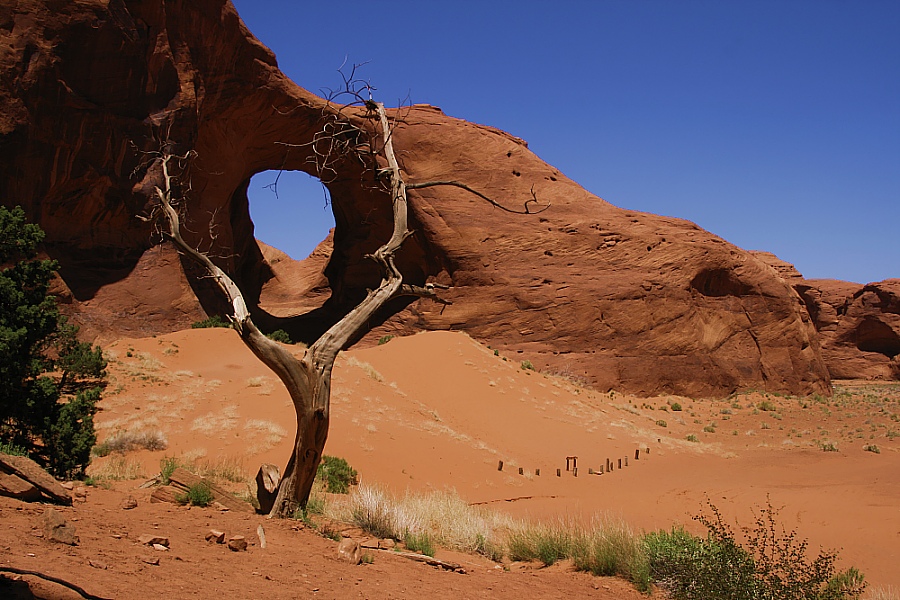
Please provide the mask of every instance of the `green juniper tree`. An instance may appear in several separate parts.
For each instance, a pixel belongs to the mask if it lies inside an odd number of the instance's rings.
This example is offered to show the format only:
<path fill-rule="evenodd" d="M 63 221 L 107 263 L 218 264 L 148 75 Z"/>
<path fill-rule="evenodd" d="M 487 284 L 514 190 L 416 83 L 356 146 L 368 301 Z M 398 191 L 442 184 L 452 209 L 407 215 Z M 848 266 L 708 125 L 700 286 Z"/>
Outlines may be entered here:
<path fill-rule="evenodd" d="M 77 340 L 78 328 L 67 323 L 65 317 L 60 314 L 49 288 L 56 266 L 55 261 L 37 259 L 37 248 L 45 233 L 36 225 L 27 223 L 22 208 L 9 209 L 0 206 L 0 442 L 8 448 L 19 448 L 59 477 L 81 476 L 90 459 L 90 451 L 96 440 L 93 423 L 106 365 L 101 349 Z"/>

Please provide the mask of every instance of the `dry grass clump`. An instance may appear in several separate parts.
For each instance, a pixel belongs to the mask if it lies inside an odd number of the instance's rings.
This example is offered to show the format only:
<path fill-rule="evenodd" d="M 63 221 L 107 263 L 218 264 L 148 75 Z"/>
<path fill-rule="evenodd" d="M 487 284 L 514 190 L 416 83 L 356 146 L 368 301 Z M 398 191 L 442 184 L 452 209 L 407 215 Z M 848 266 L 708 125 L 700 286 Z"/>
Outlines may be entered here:
<path fill-rule="evenodd" d="M 440 546 L 461 551 L 482 553 L 495 560 L 502 558 L 502 547 L 498 540 L 498 532 L 509 528 L 512 523 L 510 518 L 488 510 L 470 506 L 454 492 L 438 492 L 426 494 L 408 493 L 401 497 L 394 497 L 382 488 L 362 484 L 351 494 L 346 502 L 329 502 L 325 509 L 326 516 L 338 520 L 350 521 L 376 537 L 389 538 L 427 545 L 423 538 Z"/>
<path fill-rule="evenodd" d="M 872 590 L 865 596 L 865 600 L 900 600 L 900 592 L 891 586 L 886 587 L 879 587 Z"/>
<path fill-rule="evenodd" d="M 92 465 L 89 468 L 89 475 L 91 479 L 98 481 L 111 481 L 132 480 L 145 477 L 142 466 L 139 461 L 125 457 L 124 455 L 116 454 L 110 456 L 96 466 Z"/>
<path fill-rule="evenodd" d="M 141 430 L 137 431 L 123 431 L 117 432 L 93 448 L 93 453 L 97 456 L 103 457 L 115 452 L 124 453 L 142 449 L 153 451 L 165 450 L 168 446 L 168 441 L 164 433 L 159 430 Z"/>
<path fill-rule="evenodd" d="M 346 363 L 350 366 L 356 367 L 363 370 L 368 377 L 378 382 L 383 382 L 384 380 L 383 376 L 369 363 L 360 361 L 352 356 L 344 356 Z"/>

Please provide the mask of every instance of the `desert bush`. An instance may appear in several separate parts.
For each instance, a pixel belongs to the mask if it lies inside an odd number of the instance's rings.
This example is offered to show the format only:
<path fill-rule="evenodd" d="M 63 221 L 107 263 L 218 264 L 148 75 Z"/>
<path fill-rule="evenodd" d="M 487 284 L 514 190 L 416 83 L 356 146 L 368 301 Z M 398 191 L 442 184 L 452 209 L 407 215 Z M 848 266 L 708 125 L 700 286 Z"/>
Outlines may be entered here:
<path fill-rule="evenodd" d="M 821 551 L 813 560 L 807 556 L 807 541 L 798 539 L 796 530 L 787 531 L 776 523 L 777 511 L 769 504 L 758 512 L 754 525 L 742 529 L 745 545 L 741 545 L 731 527 L 724 522 L 717 508 L 710 503 L 711 514 L 694 517 L 707 528 L 707 536 L 703 538 L 693 536 L 681 528 L 647 534 L 643 541 L 648 556 L 650 577 L 668 592 L 675 600 L 836 600 L 844 598 L 858 598 L 865 586 L 862 575 L 855 569 L 835 573 L 836 552 Z"/>
<path fill-rule="evenodd" d="M 160 471 L 159 480 L 162 485 L 168 485 L 170 481 L 171 476 L 180 465 L 178 459 L 174 457 L 165 457 L 160 460 Z"/>
<path fill-rule="evenodd" d="M 534 371 L 535 369 L 532 363 L 528 360 L 525 360 L 521 362 L 521 368 L 524 370 L 529 370 Z"/>
<path fill-rule="evenodd" d="M 699 442 L 699 441 L 698 437 L 694 434 L 688 434 L 690 435 L 686 436 L 686 440 L 692 442 Z"/>
<path fill-rule="evenodd" d="M 318 467 L 316 476 L 324 481 L 326 490 L 330 493 L 348 494 L 351 485 L 356 485 L 358 482 L 358 475 L 355 469 L 353 469 L 345 459 L 326 455 L 323 455 L 322 460 Z"/>
<path fill-rule="evenodd" d="M 293 341 L 288 333 L 281 329 L 279 329 L 265 335 L 270 339 L 277 342 L 287 344 L 292 344 Z"/>
<path fill-rule="evenodd" d="M 218 315 L 214 315 L 204 320 L 192 323 L 191 327 L 194 329 L 209 328 L 232 328 L 231 324 Z"/>
<path fill-rule="evenodd" d="M 877 454 L 880 454 L 881 452 L 880 448 L 877 445 L 873 444 L 868 444 L 863 447 L 863 450 Z"/>
<path fill-rule="evenodd" d="M 670 406 L 672 411 L 673 411 L 677 412 L 682 411 L 682 406 L 681 404 L 677 402 L 673 402 Z"/>
<path fill-rule="evenodd" d="M 204 480 L 190 486 L 184 493 L 176 495 L 175 500 L 182 504 L 189 504 L 193 506 L 205 507 L 212 503 L 214 498 L 210 485 Z"/>
<path fill-rule="evenodd" d="M 20 448 L 57 477 L 68 478 L 82 475 L 90 460 L 90 451 L 96 441 L 93 419 L 106 377 L 106 363 L 100 348 L 77 340 L 78 328 L 67 323 L 66 317 L 61 315 L 49 287 L 58 263 L 38 258 L 37 248 L 44 238 L 44 233 L 37 225 L 27 223 L 23 209 L 0 206 L 0 354 L 0 443 Z"/>
<path fill-rule="evenodd" d="M 655 424 L 658 426 L 663 427 L 667 427 L 667 423 L 665 420 L 659 419 L 661 420 L 657 420 Z"/>
<path fill-rule="evenodd" d="M 104 462 L 96 467 L 92 466 L 91 478 L 97 481 L 110 481 L 131 480 L 141 478 L 144 476 L 142 467 L 139 461 L 127 458 L 123 455 L 112 455 Z"/>
<path fill-rule="evenodd" d="M 434 557 L 435 551 L 434 545 L 431 537 L 428 532 L 423 532 L 415 533 L 408 530 L 403 534 L 403 541 L 407 548 L 412 552 L 417 552 L 429 556 Z"/>
<path fill-rule="evenodd" d="M 378 339 L 378 345 L 383 345 L 387 343 L 392 339 L 395 337 L 392 335 L 385 335 Z"/>
<path fill-rule="evenodd" d="M 776 410 L 776 406 L 771 402 L 767 400 L 763 400 L 756 405 L 756 408 L 761 411 L 771 412 Z"/>
<path fill-rule="evenodd" d="M 123 453 L 143 449 L 154 451 L 165 450 L 168 446 L 168 441 L 162 431 L 132 431 L 118 432 L 93 448 L 92 452 L 95 456 L 104 457 L 113 452 Z"/>
<path fill-rule="evenodd" d="M 27 456 L 27 451 L 24 447 L 16 445 L 10 442 L 0 442 L 0 453 L 9 455 L 18 456 Z"/>

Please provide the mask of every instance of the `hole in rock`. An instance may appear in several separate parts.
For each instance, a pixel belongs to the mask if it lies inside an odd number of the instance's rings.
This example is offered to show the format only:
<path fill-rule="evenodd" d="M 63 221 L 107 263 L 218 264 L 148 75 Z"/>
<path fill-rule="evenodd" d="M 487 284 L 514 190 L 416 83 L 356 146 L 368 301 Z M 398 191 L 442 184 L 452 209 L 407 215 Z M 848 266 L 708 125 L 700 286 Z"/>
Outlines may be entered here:
<path fill-rule="evenodd" d="M 320 180 L 301 171 L 282 171 L 272 170 L 258 173 L 252 177 L 247 191 L 251 218 L 254 224 L 254 234 L 256 239 L 285 253 L 295 260 L 301 260 L 307 257 L 328 234 L 335 224 L 330 198 Z"/>
<path fill-rule="evenodd" d="M 690 284 L 691 288 L 703 295 L 709 297 L 738 296 L 746 295 L 752 290 L 749 286 L 739 280 L 731 270 L 719 268 L 703 270 L 694 277 Z"/>
<path fill-rule="evenodd" d="M 858 326 L 856 330 L 856 344 L 858 349 L 865 352 L 876 352 L 892 358 L 900 354 L 900 336 L 890 326 L 879 320 L 867 316 Z"/>

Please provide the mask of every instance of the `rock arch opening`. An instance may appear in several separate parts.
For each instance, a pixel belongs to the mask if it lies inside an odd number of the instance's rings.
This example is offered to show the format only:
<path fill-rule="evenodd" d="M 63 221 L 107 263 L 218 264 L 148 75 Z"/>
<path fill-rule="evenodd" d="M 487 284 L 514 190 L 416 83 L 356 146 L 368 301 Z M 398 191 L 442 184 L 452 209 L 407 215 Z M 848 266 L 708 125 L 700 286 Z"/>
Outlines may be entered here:
<path fill-rule="evenodd" d="M 876 352 L 884 355 L 889 358 L 893 358 L 900 354 L 900 337 L 890 326 L 879 320 L 871 318 L 865 318 L 859 325 L 856 330 L 856 344 L 858 349 L 865 352 Z"/>
<path fill-rule="evenodd" d="M 329 193 L 319 179 L 301 171 L 284 171 L 270 170 L 257 173 L 251 178 L 247 192 L 250 214 L 254 227 L 254 236 L 258 240 L 285 253 L 295 260 L 304 260 L 328 235 L 330 230 L 336 226 Z"/>

